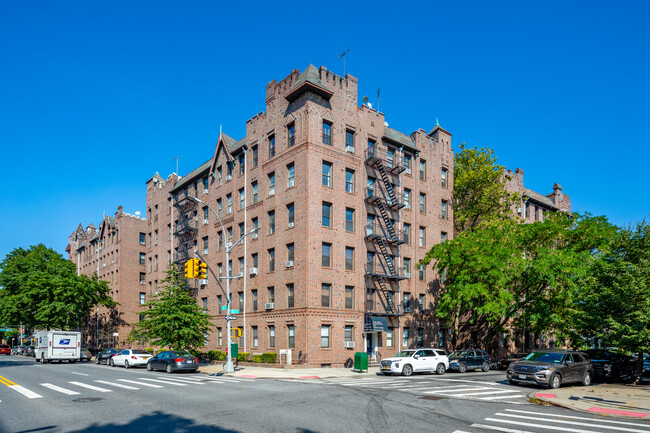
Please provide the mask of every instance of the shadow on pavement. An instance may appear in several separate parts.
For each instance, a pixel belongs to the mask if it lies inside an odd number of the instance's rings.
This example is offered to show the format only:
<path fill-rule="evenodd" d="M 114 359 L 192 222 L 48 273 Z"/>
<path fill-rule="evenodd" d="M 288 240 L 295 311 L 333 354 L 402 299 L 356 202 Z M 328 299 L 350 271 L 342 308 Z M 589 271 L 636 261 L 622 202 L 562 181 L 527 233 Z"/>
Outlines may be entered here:
<path fill-rule="evenodd" d="M 0 362 L 0 368 L 5 367 L 18 366 L 35 365 L 35 361 L 32 359 L 28 359 L 30 360 L 9 360 Z"/>

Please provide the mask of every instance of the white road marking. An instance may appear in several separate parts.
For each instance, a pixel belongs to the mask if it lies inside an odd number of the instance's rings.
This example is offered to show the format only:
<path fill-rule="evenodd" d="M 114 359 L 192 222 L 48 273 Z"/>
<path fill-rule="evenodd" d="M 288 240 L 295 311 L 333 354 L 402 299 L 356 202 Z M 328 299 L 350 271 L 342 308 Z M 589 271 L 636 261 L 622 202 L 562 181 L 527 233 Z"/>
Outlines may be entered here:
<path fill-rule="evenodd" d="M 174 382 L 159 380 L 156 379 L 144 378 L 141 377 L 137 379 L 148 381 L 156 382 L 160 383 L 173 385 L 178 386 L 187 386 L 186 384 Z"/>
<path fill-rule="evenodd" d="M 599 433 L 592 430 L 575 429 L 564 426 L 553 426 L 545 425 L 542 427 L 546 430 L 555 430 L 564 432 L 581 433 Z M 489 421 L 510 424 L 512 424 L 529 427 L 540 427 L 540 424 L 531 423 L 527 423 L 510 420 L 506 420 L 490 418 L 486 418 L 485 421 Z"/>
<path fill-rule="evenodd" d="M 165 388 L 163 387 L 164 386 L 147 383 L 136 381 L 124 379 L 117 379 L 117 380 L 122 382 L 131 383 L 154 388 Z"/>
<path fill-rule="evenodd" d="M 512 409 L 506 409 L 505 412 L 521 413 L 525 414 L 538 415 L 549 417 L 560 417 L 563 419 L 569 419 L 586 420 L 590 421 L 594 419 L 590 418 L 577 416 L 561 415 L 543 413 L 532 411 L 528 411 Z M 641 424 L 622 421 L 602 419 L 601 417 L 598 422 L 605 423 L 627 425 L 639 427 L 642 425 Z"/>
<path fill-rule="evenodd" d="M 559 419 L 548 419 L 548 417 L 544 417 L 530 416 L 520 415 L 505 413 L 496 413 L 495 416 L 504 416 L 513 418 L 520 419 L 535 421 L 546 421 L 554 423 L 563 424 L 567 424 L 576 426 L 589 427 L 597 427 L 605 428 L 611 430 L 638 433 L 647 433 L 648 429 L 639 430 L 625 427 L 611 426 L 600 426 L 596 424 L 583 422 L 563 420 Z M 499 422 L 507 422 L 506 420 L 502 420 Z M 593 422 L 595 420 L 589 420 Z"/>
<path fill-rule="evenodd" d="M 529 431 L 511 429 L 503 427 L 499 427 L 481 424 L 472 424 L 472 427 L 477 427 L 479 428 L 491 430 L 498 431 L 506 433 L 534 433 Z"/>
<path fill-rule="evenodd" d="M 107 389 L 79 382 L 71 381 L 72 382 L 68 382 L 68 383 L 82 387 L 96 391 L 101 392 L 112 392 L 112 390 Z"/>
<path fill-rule="evenodd" d="M 471 393 L 467 393 L 459 394 L 459 396 L 481 395 L 497 394 L 508 393 L 514 393 L 517 391 L 509 390 L 492 390 L 494 391 L 481 392 Z"/>
<path fill-rule="evenodd" d="M 189 381 L 185 379 L 175 378 L 166 378 L 163 380 L 170 381 L 179 382 L 179 383 L 195 385 L 204 385 L 206 384 L 201 382 L 195 381 Z"/>
<path fill-rule="evenodd" d="M 519 398 L 526 397 L 526 395 L 524 394 L 517 394 L 515 395 L 498 396 L 490 397 L 482 397 L 478 399 L 481 400 L 493 400 L 500 399 L 515 398 Z"/>
<path fill-rule="evenodd" d="M 473 383 L 486 385 L 490 385 L 494 386 L 496 384 L 493 382 L 487 382 L 471 380 L 461 379 L 437 379 L 437 378 L 433 380 L 444 381 L 462 382 L 469 383 Z"/>
<path fill-rule="evenodd" d="M 121 384 L 109 382 L 110 381 L 99 380 L 95 380 L 95 382 L 104 384 L 121 388 L 125 389 L 134 390 L 139 390 L 139 388 Z"/>
<path fill-rule="evenodd" d="M 88 376 L 90 375 L 78 372 L 72 372 L 70 373 L 84 376 Z"/>
<path fill-rule="evenodd" d="M 27 389 L 20 385 L 13 385 L 9 387 L 9 388 L 22 394 L 28 398 L 32 399 L 37 398 L 42 398 L 42 395 L 40 395 L 28 389 Z"/>
<path fill-rule="evenodd" d="M 69 395 L 77 395 L 81 393 L 75 391 L 66 389 L 49 383 L 41 383 L 40 385 L 58 392 Z"/>
<path fill-rule="evenodd" d="M 479 390 L 494 389 L 490 387 L 472 387 L 470 388 L 451 389 L 441 390 L 435 390 L 429 391 L 426 393 L 444 394 L 449 393 L 453 393 L 457 392 L 459 393 L 469 391 L 477 391 Z M 458 394 L 461 395 L 463 394 Z"/>

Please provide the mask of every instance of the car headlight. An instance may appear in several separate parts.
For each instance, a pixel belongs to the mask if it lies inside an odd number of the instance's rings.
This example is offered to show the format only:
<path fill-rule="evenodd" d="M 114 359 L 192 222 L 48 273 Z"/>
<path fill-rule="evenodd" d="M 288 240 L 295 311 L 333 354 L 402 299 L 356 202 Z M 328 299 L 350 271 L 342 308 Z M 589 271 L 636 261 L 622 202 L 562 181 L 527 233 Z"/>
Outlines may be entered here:
<path fill-rule="evenodd" d="M 399 362 L 394 362 L 393 364 L 395 368 L 399 368 Z"/>

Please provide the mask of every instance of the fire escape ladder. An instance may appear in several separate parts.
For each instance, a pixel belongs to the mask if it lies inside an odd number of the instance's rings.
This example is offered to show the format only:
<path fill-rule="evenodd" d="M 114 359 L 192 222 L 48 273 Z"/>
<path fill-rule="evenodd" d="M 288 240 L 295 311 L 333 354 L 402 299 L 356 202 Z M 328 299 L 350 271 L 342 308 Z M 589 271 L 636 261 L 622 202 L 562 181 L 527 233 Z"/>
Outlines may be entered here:
<path fill-rule="evenodd" d="M 379 251 L 383 257 L 386 264 L 387 272 L 388 275 L 392 276 L 396 275 L 393 259 L 383 238 L 378 237 L 375 242 Z"/>
<path fill-rule="evenodd" d="M 388 198 L 389 206 L 392 206 L 397 203 L 397 198 L 393 187 L 384 165 L 380 159 L 375 165 L 379 172 L 385 189 L 387 193 Z"/>
<path fill-rule="evenodd" d="M 388 233 L 391 240 L 396 239 L 396 235 L 394 226 L 392 220 L 388 211 L 383 201 L 379 199 L 376 203 L 376 208 L 378 209 L 381 216 L 383 220 Z"/>
<path fill-rule="evenodd" d="M 377 276 L 373 279 L 384 301 L 385 310 L 387 314 L 397 314 L 393 297 L 389 295 L 390 291 L 382 276 Z"/>

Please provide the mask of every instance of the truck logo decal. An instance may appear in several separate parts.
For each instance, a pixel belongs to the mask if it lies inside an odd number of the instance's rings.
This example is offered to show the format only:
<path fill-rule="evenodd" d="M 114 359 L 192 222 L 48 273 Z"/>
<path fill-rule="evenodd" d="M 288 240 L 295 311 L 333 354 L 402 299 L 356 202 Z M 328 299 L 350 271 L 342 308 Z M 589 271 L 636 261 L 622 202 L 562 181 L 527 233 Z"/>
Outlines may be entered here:
<path fill-rule="evenodd" d="M 59 344 L 64 345 L 69 345 L 70 343 L 70 339 L 61 339 L 59 343 Z"/>

